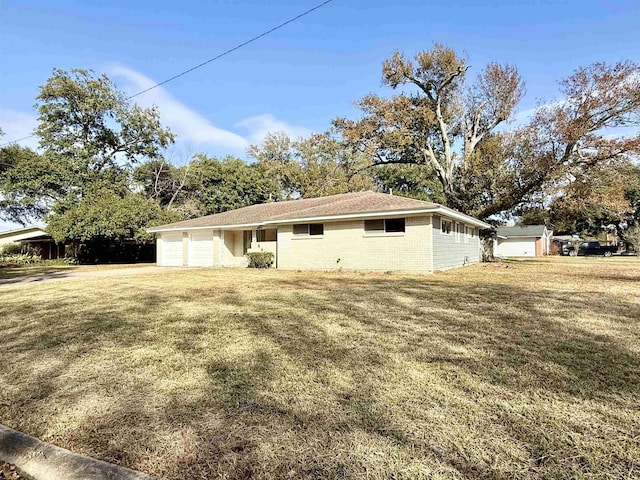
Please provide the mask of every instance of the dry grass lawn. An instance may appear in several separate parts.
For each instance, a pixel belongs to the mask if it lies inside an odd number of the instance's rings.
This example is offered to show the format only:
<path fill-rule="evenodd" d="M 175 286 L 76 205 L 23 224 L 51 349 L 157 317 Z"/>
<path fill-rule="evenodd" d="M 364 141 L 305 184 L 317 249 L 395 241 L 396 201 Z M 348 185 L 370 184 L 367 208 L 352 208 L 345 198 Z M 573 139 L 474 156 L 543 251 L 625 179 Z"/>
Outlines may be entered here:
<path fill-rule="evenodd" d="M 151 263 L 123 264 L 82 265 L 52 264 L 44 261 L 44 263 L 13 267 L 6 267 L 0 268 L 0 280 L 7 280 L 25 277 L 42 277 L 46 275 L 60 276 L 62 277 L 71 272 L 91 272 L 107 270 L 114 270 L 126 268 L 140 268 L 156 265 Z"/>
<path fill-rule="evenodd" d="M 179 270 L 174 273 L 78 280 L 0 289 L 0 423 L 74 451 L 171 479 L 240 478 L 367 478 L 371 479 L 464 478 L 638 478 L 640 474 L 640 262 L 635 259 L 554 258 L 546 260 L 485 264 L 428 276 L 236 270 Z"/>

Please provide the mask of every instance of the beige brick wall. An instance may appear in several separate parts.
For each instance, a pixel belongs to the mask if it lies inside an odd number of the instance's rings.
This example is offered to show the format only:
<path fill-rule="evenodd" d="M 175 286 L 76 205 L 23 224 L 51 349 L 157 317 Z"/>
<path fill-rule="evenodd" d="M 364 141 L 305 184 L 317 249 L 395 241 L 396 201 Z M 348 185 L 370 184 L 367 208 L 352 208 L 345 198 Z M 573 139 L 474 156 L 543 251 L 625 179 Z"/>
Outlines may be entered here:
<path fill-rule="evenodd" d="M 432 270 L 431 259 L 431 236 L 430 217 L 426 216 L 406 217 L 405 233 L 389 233 L 365 234 L 363 220 L 332 222 L 324 222 L 324 236 L 293 236 L 293 225 L 282 225 L 278 227 L 278 268 L 289 269 L 309 269 L 328 270 L 342 268 L 352 270 L 405 271 L 428 272 Z"/>
<path fill-rule="evenodd" d="M 222 246 L 223 250 L 222 254 L 223 256 L 223 266 L 228 267 L 247 267 L 247 261 L 243 251 L 243 231 L 228 231 L 224 231 L 224 242 Z"/>

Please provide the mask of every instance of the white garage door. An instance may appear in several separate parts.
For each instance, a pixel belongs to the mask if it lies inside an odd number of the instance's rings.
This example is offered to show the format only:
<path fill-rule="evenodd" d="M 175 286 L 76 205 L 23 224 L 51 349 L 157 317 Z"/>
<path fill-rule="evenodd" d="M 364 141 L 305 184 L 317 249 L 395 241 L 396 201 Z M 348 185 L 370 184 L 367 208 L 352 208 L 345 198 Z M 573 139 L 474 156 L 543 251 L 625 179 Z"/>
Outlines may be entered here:
<path fill-rule="evenodd" d="M 517 256 L 535 256 L 535 241 L 532 237 L 531 239 L 502 239 L 498 241 L 498 254 L 506 257 Z"/>
<path fill-rule="evenodd" d="M 162 243 L 161 246 L 161 266 L 183 266 L 183 244 L 182 233 L 176 234 L 163 234 L 161 238 Z"/>
<path fill-rule="evenodd" d="M 188 266 L 207 267 L 212 267 L 214 264 L 214 260 L 213 231 L 205 231 L 203 232 L 192 232 L 190 235 L 188 253 Z"/>

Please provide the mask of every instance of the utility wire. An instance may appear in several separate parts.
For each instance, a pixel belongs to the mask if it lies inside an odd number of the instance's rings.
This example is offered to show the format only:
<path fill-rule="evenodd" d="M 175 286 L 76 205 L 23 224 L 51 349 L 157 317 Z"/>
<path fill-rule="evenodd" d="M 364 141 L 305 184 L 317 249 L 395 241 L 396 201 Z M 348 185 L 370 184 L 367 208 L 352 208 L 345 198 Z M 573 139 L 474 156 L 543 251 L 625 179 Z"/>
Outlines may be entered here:
<path fill-rule="evenodd" d="M 223 52 L 216 56 L 188 69 L 165 80 L 134 94 L 126 98 L 128 100 L 132 99 L 158 87 L 162 86 L 191 72 L 219 59 L 256 41 L 286 26 L 334 1 L 332 0 L 327 0 L 301 13 L 266 31 L 254 37 Z M 0 145 L 0 147 L 6 146 L 15 143 L 34 137 L 36 135 L 30 135 Z"/>
<path fill-rule="evenodd" d="M 201 63 L 170 78 L 128 97 L 127 99 L 131 99 L 176 79 L 204 66 L 229 54 L 262 38 L 307 15 L 331 2 L 333 0 L 327 0 L 298 15 L 244 42 L 212 58 Z"/>
<path fill-rule="evenodd" d="M 10 145 L 30 138 L 35 137 L 35 136 L 36 135 L 32 134 L 21 138 L 10 141 L 3 144 L 0 144 L 0 147 L 2 147 Z"/>

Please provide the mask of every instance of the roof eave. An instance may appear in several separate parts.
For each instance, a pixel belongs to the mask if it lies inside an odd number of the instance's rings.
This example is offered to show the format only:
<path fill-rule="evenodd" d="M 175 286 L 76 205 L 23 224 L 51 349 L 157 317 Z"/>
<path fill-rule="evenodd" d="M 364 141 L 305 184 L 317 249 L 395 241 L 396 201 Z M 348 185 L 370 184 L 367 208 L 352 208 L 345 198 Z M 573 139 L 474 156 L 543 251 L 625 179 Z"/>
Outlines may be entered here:
<path fill-rule="evenodd" d="M 44 227 L 34 226 L 30 226 L 32 227 L 27 227 L 19 229 L 11 230 L 0 232 L 0 237 L 16 235 L 32 230 L 39 230 L 44 231 Z"/>
<path fill-rule="evenodd" d="M 465 221 L 466 222 L 478 227 L 486 229 L 493 228 L 491 225 L 476 218 L 462 213 L 447 207 L 440 205 L 437 206 L 434 213 L 440 213 L 446 216 Z"/>
<path fill-rule="evenodd" d="M 228 225 L 214 225 L 206 226 L 184 227 L 172 227 L 166 226 L 152 227 L 145 230 L 149 233 L 167 232 L 176 231 L 189 231 L 194 230 L 217 229 L 236 229 L 250 227 L 256 227 L 264 225 L 264 222 L 254 222 L 256 223 L 251 223 Z"/>
<path fill-rule="evenodd" d="M 432 214 L 436 213 L 468 223 L 481 228 L 492 228 L 490 225 L 475 218 L 461 213 L 443 206 L 437 205 L 438 206 L 416 209 L 405 209 L 401 210 L 333 215 L 313 216 L 268 220 L 250 223 L 229 225 L 215 225 L 191 227 L 174 227 L 166 226 L 154 227 L 147 229 L 147 232 L 152 233 L 178 231 L 185 231 L 209 229 L 235 229 L 251 227 L 258 227 L 270 225 L 277 225 L 308 222 L 333 221 L 355 219 L 425 214 Z"/>

